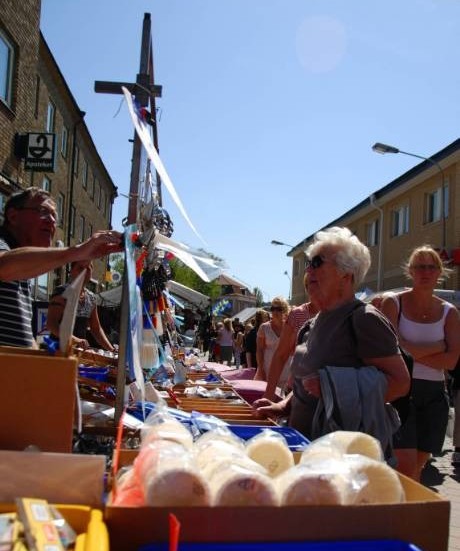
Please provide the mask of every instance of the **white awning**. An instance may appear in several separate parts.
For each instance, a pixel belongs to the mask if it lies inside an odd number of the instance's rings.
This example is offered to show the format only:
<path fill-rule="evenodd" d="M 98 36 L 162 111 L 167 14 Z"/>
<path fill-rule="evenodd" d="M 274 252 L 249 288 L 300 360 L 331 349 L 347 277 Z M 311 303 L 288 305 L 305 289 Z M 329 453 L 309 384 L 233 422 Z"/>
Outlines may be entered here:
<path fill-rule="evenodd" d="M 174 281 L 170 280 L 167 284 L 168 291 L 172 294 L 187 302 L 193 306 L 201 308 L 206 308 L 209 304 L 209 297 L 195 290 Z M 121 300 L 121 293 L 122 287 L 121 285 L 109 290 L 101 292 L 98 296 L 98 305 L 109 307 L 115 307 L 119 305 Z"/>

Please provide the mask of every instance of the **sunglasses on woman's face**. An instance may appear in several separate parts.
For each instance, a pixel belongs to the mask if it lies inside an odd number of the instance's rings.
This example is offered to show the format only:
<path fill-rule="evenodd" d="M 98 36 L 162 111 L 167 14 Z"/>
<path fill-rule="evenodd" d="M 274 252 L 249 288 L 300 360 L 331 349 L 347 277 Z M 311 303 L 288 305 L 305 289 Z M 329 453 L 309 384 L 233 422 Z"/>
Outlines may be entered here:
<path fill-rule="evenodd" d="M 316 269 L 321 267 L 326 261 L 321 255 L 316 255 L 309 259 L 307 260 L 305 269 Z"/>
<path fill-rule="evenodd" d="M 271 312 L 283 312 L 283 308 L 278 306 L 271 306 L 270 309 Z"/>

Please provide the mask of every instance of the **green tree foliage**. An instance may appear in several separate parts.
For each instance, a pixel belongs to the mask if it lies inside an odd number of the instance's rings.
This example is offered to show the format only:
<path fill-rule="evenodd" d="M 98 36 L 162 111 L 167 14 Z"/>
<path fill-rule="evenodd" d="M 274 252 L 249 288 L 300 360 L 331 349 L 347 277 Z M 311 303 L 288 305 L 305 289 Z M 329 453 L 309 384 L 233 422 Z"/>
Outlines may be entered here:
<path fill-rule="evenodd" d="M 221 293 L 221 287 L 217 282 L 213 281 L 208 283 L 203 281 L 194 271 L 177 259 L 170 260 L 170 265 L 172 272 L 174 281 L 180 283 L 205 295 L 210 297 L 211 299 L 215 299 L 219 297 Z"/>
<path fill-rule="evenodd" d="M 253 292 L 254 296 L 255 294 L 256 302 L 256 306 L 259 307 L 263 306 L 264 301 L 263 298 L 263 294 L 261 290 L 257 287 L 254 287 Z"/>

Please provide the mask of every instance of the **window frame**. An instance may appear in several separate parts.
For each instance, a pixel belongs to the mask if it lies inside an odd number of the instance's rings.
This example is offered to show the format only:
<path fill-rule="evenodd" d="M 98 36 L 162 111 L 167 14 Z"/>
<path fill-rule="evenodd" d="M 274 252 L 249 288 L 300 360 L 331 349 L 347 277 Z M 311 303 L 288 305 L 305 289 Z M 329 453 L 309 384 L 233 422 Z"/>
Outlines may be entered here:
<path fill-rule="evenodd" d="M 61 192 L 60 191 L 57 195 L 56 200 L 56 209 L 58 217 L 57 224 L 59 227 L 63 227 L 64 214 L 65 202 L 65 195 Z"/>
<path fill-rule="evenodd" d="M 79 217 L 80 219 L 80 228 L 79 241 L 81 242 L 85 241 L 85 229 L 86 221 L 85 216 L 81 214 Z"/>
<path fill-rule="evenodd" d="M 366 224 L 366 245 L 369 247 L 378 246 L 380 241 L 380 219 L 377 217 L 371 221 Z"/>
<path fill-rule="evenodd" d="M 391 210 L 391 237 L 399 237 L 405 235 L 409 233 L 410 223 L 410 210 L 408 204 L 403 204 L 398 207 Z"/>
<path fill-rule="evenodd" d="M 52 186 L 52 182 L 50 178 L 46 175 L 44 175 L 42 179 L 41 185 L 41 189 L 51 194 Z"/>
<path fill-rule="evenodd" d="M 448 218 L 449 212 L 449 183 L 447 182 L 430 191 L 426 192 L 424 200 L 424 223 L 427 224 L 436 223 Z M 444 213 L 442 213 L 442 206 L 444 206 Z M 444 196 L 442 199 L 441 192 Z"/>
<path fill-rule="evenodd" d="M 71 205 L 70 208 L 70 222 L 69 220 L 70 228 L 70 234 L 73 238 L 75 235 L 75 226 L 76 210 L 75 206 Z"/>
<path fill-rule="evenodd" d="M 56 114 L 56 106 L 50 98 L 47 105 L 46 119 L 45 128 L 47 133 L 54 133 Z"/>
<path fill-rule="evenodd" d="M 61 139 L 61 146 L 60 148 L 61 154 L 63 158 L 67 158 L 68 153 L 69 135 L 68 129 L 64 124 L 62 128 Z"/>
<path fill-rule="evenodd" d="M 6 61 L 4 77 L 5 77 L 5 86 L 0 89 L 0 100 L 11 109 L 13 104 L 13 91 L 14 69 L 16 58 L 16 49 L 14 43 L 8 37 L 4 31 L 0 28 L 0 40 L 4 43 L 6 52 Z"/>

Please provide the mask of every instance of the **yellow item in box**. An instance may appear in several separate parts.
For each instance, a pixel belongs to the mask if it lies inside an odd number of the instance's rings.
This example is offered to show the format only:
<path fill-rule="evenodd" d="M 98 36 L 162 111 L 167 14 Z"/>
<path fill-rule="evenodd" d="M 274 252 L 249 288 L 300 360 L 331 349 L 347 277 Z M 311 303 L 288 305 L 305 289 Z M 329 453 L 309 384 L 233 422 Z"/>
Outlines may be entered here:
<path fill-rule="evenodd" d="M 109 551 L 109 537 L 106 525 L 103 520 L 103 516 L 102 511 L 83 505 L 60 505 L 54 505 L 60 513 L 76 532 L 77 536 L 76 543 L 74 549 L 76 551 Z M 16 505 L 0 504 L 0 513 L 16 511 Z"/>
<path fill-rule="evenodd" d="M 28 546 L 31 551 L 46 551 L 50 550 L 57 551 L 65 551 L 61 542 L 58 531 L 54 522 L 53 516 L 48 503 L 46 500 L 31 498 L 19 498 L 16 500 L 19 517 L 24 527 L 25 536 Z"/>

